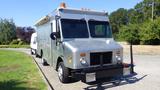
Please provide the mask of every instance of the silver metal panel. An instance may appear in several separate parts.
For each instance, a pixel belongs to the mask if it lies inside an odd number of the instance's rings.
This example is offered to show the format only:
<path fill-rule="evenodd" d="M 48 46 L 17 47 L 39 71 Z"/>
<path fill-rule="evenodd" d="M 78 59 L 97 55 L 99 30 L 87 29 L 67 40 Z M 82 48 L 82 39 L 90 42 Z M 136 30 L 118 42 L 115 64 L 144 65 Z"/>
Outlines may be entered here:
<path fill-rule="evenodd" d="M 113 59 L 111 64 L 115 64 L 117 63 L 115 59 L 116 59 L 115 56 L 116 51 L 120 50 L 122 53 L 122 47 L 113 40 L 111 38 L 110 41 L 112 43 L 107 44 L 106 39 L 75 39 L 77 40 L 73 39 L 69 41 L 64 41 L 64 47 L 70 48 L 73 54 L 73 64 L 71 68 L 76 69 L 91 67 L 89 66 L 85 66 L 80 63 L 80 53 L 86 53 L 86 59 L 89 64 L 90 65 L 90 52 L 105 52 L 109 51 L 107 52 L 112 51 L 113 53 L 113 57 L 112 57 Z M 64 56 L 66 56 L 65 54 Z"/>
<path fill-rule="evenodd" d="M 50 54 L 51 46 L 51 40 L 50 36 L 51 32 L 51 26 L 50 22 L 47 23 L 37 27 L 37 35 L 38 47 L 37 48 L 39 56 L 41 52 L 41 49 L 43 51 L 43 55 L 44 59 L 46 59 L 49 64 L 51 64 L 51 52 Z"/>
<path fill-rule="evenodd" d="M 86 11 L 88 10 L 84 10 L 72 9 L 67 9 L 63 8 L 65 9 L 59 9 L 59 11 L 63 13 L 76 14 L 82 14 L 85 15 L 83 14 L 88 15 L 103 16 L 107 16 L 106 12 L 101 12 L 90 10 Z"/>

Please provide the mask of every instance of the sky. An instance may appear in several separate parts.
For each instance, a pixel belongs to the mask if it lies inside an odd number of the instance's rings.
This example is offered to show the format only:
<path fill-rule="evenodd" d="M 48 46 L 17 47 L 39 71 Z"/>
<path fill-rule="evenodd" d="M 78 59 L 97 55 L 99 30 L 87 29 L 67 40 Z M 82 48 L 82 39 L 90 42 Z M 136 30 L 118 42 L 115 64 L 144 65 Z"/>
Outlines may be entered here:
<path fill-rule="evenodd" d="M 16 25 L 19 26 L 29 26 L 33 27 L 35 23 L 37 20 L 51 12 L 57 8 L 61 2 L 65 2 L 67 7 L 70 8 L 78 8 L 76 9 L 87 8 L 93 10 L 100 11 L 104 11 L 104 10 L 109 13 L 110 13 L 120 8 L 124 8 L 128 9 L 132 8 L 138 3 L 142 1 L 143 0 L 1 0 L 0 3 L 0 18 L 13 19 Z"/>

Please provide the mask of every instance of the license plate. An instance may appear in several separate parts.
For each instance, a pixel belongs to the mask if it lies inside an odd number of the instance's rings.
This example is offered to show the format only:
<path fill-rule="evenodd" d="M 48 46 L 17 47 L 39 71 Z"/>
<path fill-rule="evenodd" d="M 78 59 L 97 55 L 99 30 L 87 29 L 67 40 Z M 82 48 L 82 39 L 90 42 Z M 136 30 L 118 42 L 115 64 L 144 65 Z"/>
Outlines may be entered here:
<path fill-rule="evenodd" d="M 86 73 L 86 82 L 91 82 L 96 81 L 96 74 L 94 73 Z"/>

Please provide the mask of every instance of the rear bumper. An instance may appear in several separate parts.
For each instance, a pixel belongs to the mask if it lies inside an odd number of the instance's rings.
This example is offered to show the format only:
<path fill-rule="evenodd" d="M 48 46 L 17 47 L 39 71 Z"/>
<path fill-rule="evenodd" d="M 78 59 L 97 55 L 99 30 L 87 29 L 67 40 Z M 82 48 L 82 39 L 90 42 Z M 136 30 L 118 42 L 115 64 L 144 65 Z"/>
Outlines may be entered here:
<path fill-rule="evenodd" d="M 98 79 L 105 78 L 114 77 L 118 77 L 123 76 L 126 71 L 126 70 L 130 70 L 131 69 L 127 69 L 131 66 L 126 67 L 125 68 L 123 64 L 117 65 L 119 64 L 115 65 L 111 65 L 100 67 L 96 67 L 81 69 L 71 70 L 72 77 L 80 79 L 85 82 L 86 82 L 86 74 L 91 73 L 95 73 L 95 75 L 96 81 Z"/>

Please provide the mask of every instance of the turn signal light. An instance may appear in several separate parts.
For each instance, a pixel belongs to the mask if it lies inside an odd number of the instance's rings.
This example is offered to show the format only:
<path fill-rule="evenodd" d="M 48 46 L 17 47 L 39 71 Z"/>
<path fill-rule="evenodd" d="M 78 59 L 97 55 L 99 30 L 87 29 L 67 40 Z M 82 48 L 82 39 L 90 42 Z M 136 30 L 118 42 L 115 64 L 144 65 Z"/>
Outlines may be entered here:
<path fill-rule="evenodd" d="M 81 58 L 82 57 L 85 57 L 87 55 L 84 53 L 80 53 Z"/>

